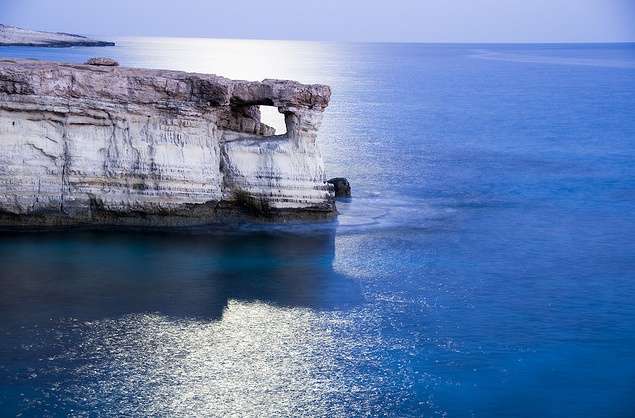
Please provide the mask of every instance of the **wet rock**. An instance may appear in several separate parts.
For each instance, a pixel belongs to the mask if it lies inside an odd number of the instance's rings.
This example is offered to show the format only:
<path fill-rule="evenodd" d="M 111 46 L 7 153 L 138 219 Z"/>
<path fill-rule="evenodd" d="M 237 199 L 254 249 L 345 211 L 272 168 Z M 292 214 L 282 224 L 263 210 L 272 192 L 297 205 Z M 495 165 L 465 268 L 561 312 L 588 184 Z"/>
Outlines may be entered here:
<path fill-rule="evenodd" d="M 335 193 L 335 197 L 351 197 L 351 187 L 349 181 L 345 178 L 340 177 L 336 178 L 333 178 L 326 181 L 333 185 Z"/>

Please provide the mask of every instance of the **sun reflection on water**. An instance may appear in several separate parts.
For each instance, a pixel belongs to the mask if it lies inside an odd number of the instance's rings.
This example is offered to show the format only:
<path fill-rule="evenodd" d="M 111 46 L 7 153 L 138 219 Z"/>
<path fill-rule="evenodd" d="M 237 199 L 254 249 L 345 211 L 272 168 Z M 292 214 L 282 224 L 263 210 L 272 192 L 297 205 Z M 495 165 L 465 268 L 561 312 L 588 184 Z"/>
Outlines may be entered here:
<path fill-rule="evenodd" d="M 85 360 L 85 365 L 76 371 L 76 383 L 68 396 L 89 409 L 107 411 L 114 414 L 186 416 L 194 415 L 235 416 L 336 416 L 371 412 L 381 381 L 364 382 L 364 377 L 351 375 L 352 365 L 372 367 L 376 360 L 363 340 L 333 335 L 333 329 L 351 328 L 353 322 L 334 315 L 321 315 L 309 309 L 276 307 L 258 302 L 249 303 L 231 300 L 220 321 L 172 320 L 160 315 L 131 315 L 120 319 L 87 322 L 82 325 L 83 342 L 76 352 L 67 353 L 70 361 Z"/>
<path fill-rule="evenodd" d="M 337 53 L 336 44 L 296 41 L 237 40 L 233 39 L 175 38 L 122 38 L 117 40 L 118 47 L 114 48 L 114 52 L 122 54 L 120 58 L 125 65 L 152 68 L 159 68 L 192 72 L 211 73 L 231 78 L 258 81 L 266 78 L 291 79 L 305 83 L 323 83 L 333 77 L 336 63 L 331 61 L 329 68 L 324 68 L 325 58 Z"/>

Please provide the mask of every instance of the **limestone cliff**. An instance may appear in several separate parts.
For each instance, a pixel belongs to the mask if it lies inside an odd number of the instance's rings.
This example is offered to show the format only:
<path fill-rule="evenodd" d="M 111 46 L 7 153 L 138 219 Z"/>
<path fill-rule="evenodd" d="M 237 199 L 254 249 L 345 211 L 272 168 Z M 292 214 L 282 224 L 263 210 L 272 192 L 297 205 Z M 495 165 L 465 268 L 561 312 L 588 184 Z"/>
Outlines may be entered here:
<path fill-rule="evenodd" d="M 49 47 L 91 46 L 115 46 L 114 42 L 95 40 L 84 36 L 73 34 L 57 32 L 50 32 L 34 31 L 13 26 L 0 24 L 0 46 L 26 46 Z"/>
<path fill-rule="evenodd" d="M 316 140 L 322 114 L 330 99 L 330 88 L 323 85 L 304 85 L 293 81 L 267 80 L 260 82 L 236 81 L 213 75 L 112 66 L 76 65 L 46 62 L 0 60 L 0 225 L 36 224 L 104 224 L 167 225 L 217 222 L 238 216 L 252 216 L 282 219 L 297 217 L 329 217 L 335 214 L 333 188 L 326 183 L 323 163 Z M 287 134 L 275 135 L 273 129 L 260 121 L 259 105 L 275 106 L 285 117 Z"/>

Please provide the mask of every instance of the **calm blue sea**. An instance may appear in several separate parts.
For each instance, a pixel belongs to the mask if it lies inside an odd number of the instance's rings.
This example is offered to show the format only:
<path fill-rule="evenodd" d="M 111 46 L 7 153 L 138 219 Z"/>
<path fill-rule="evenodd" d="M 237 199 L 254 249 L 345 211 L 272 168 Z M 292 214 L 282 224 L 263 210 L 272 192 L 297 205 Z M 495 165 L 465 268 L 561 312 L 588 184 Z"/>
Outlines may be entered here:
<path fill-rule="evenodd" d="M 341 203 L 338 223 L 279 227 L 243 226 L 161 232 L 0 233 L 0 416 L 158 416 L 275 416 L 622 417 L 635 417 L 635 45 L 477 45 L 362 44 L 150 38 L 119 39 L 117 48 L 0 48 L 0 56 L 80 62 L 91 56 L 112 56 L 125 65 L 209 72 L 242 79 L 284 78 L 331 84 L 334 94 L 325 116 L 320 140 L 329 176 L 346 176 L 352 182 L 354 199 Z"/>

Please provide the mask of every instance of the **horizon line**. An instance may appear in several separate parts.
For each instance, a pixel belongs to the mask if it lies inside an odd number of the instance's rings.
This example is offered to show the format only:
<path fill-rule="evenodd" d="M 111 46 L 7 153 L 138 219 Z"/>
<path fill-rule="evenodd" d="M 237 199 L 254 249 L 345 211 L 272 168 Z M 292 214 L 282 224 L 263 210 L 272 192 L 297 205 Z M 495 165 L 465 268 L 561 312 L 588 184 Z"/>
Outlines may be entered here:
<path fill-rule="evenodd" d="M 270 38 L 246 37 L 242 38 L 236 37 L 187 36 L 185 35 L 112 35 L 84 34 L 88 36 L 120 38 L 166 38 L 189 39 L 198 39 L 246 41 L 270 41 L 293 42 L 334 43 L 365 44 L 408 44 L 453 45 L 487 44 L 496 45 L 520 45 L 525 44 L 530 45 L 564 45 L 577 44 L 590 45 L 623 44 L 635 44 L 635 40 L 617 41 L 591 41 L 587 40 L 583 41 L 574 40 L 568 41 L 446 41 L 390 40 L 331 40 L 309 39 Z"/>

